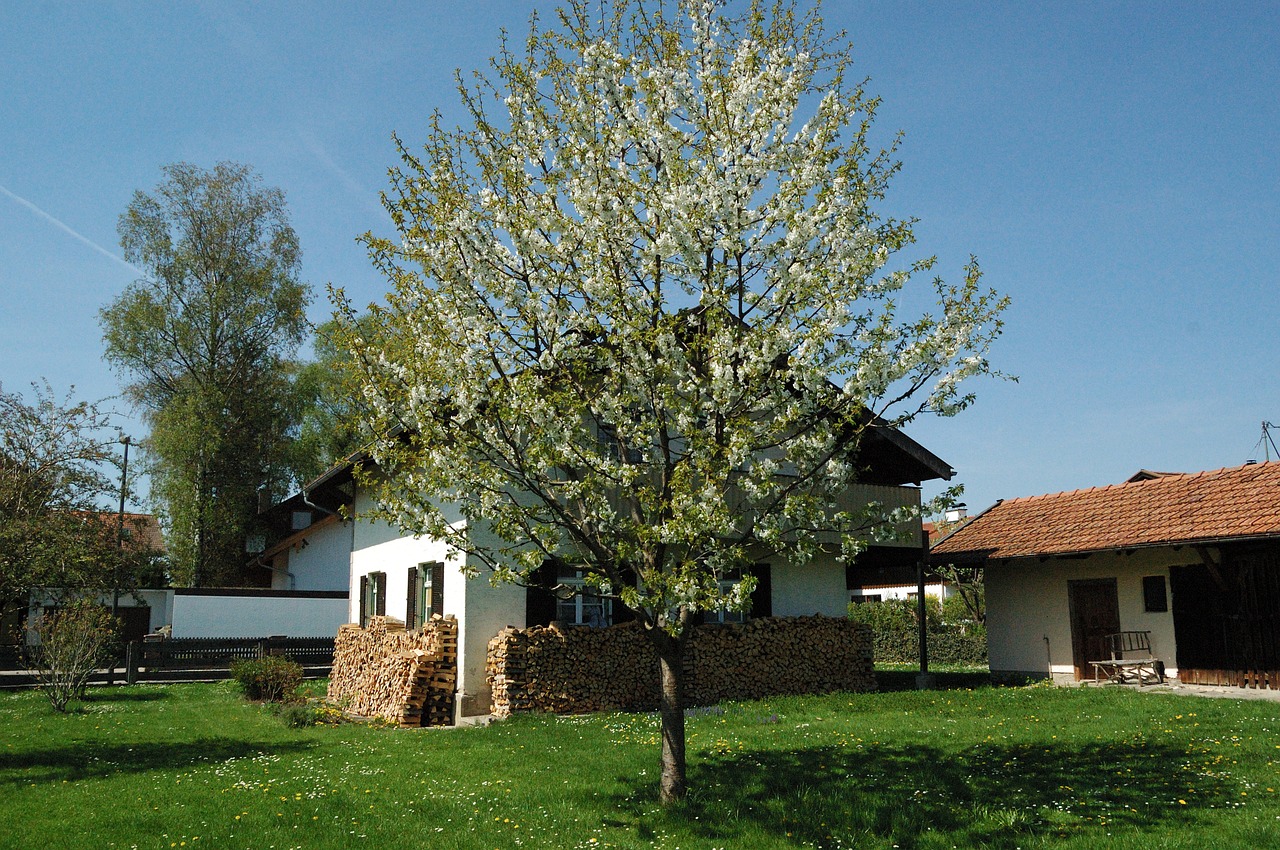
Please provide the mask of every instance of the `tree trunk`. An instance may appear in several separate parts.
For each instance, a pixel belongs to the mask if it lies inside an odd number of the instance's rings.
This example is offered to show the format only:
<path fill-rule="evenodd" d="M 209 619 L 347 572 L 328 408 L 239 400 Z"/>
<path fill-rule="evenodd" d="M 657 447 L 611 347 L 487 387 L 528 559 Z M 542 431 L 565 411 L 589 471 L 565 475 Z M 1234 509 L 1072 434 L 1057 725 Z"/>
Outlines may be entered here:
<path fill-rule="evenodd" d="M 659 801 L 664 806 L 685 798 L 687 791 L 685 733 L 684 676 L 683 659 L 686 642 L 685 633 L 676 639 L 659 631 L 654 637 L 658 652 L 661 675 L 661 696 L 660 707 L 662 747 L 661 752 L 661 773 Z"/>

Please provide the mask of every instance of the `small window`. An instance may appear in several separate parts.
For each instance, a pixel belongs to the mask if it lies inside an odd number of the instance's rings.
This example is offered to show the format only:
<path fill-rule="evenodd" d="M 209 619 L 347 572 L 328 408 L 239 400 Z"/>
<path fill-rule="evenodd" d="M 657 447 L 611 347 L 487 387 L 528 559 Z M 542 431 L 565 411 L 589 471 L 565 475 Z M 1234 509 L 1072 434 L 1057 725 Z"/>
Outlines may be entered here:
<path fill-rule="evenodd" d="M 882 594 L 856 594 L 851 597 L 851 601 L 855 604 L 863 604 L 871 602 L 878 602 L 882 601 Z"/>
<path fill-rule="evenodd" d="M 597 439 L 601 451 L 612 459 L 628 464 L 640 464 L 644 458 L 640 448 L 624 444 L 615 426 L 608 424 L 598 424 Z"/>
<path fill-rule="evenodd" d="M 725 607 L 703 612 L 703 622 L 713 624 L 736 623 L 744 623 L 747 615 L 741 610 L 731 610 Z M 741 579 L 740 573 L 736 572 L 718 579 L 718 584 L 721 594 L 729 593 L 733 585 Z"/>
<path fill-rule="evenodd" d="M 1162 575 L 1144 576 L 1143 579 L 1144 606 L 1146 612 L 1168 612 L 1168 606 L 1165 577 Z"/>
<path fill-rule="evenodd" d="M 408 595 L 406 609 L 406 626 L 411 630 L 419 628 L 429 621 L 433 615 L 443 614 L 443 562 L 427 562 L 408 569 Z"/>
<path fill-rule="evenodd" d="M 383 616 L 386 612 L 386 572 L 371 572 L 361 578 L 361 625 L 367 625 L 370 619 L 375 616 Z"/>
<path fill-rule="evenodd" d="M 567 625 L 584 625 L 594 627 L 603 627 L 611 624 L 611 602 L 594 589 L 587 586 L 582 570 L 561 570 L 556 581 L 566 589 L 558 592 L 556 618 Z"/>

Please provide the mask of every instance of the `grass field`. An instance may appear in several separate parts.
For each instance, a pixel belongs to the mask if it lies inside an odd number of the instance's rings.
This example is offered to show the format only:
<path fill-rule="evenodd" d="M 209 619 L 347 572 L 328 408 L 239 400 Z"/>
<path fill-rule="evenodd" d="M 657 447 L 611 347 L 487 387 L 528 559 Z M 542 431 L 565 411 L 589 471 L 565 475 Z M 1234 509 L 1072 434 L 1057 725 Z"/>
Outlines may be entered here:
<path fill-rule="evenodd" d="M 672 812 L 656 807 L 657 719 L 645 714 L 522 718 L 485 728 L 405 731 L 356 725 L 292 729 L 225 683 L 102 689 L 70 716 L 55 715 L 37 693 L 0 693 L 0 848 L 503 848 L 1061 847 L 1198 848 L 1280 846 L 1280 721 L 1275 703 L 1180 697 L 1118 689 L 986 688 L 777 699 L 697 710 L 689 720 L 692 797 Z M 911 674 L 890 672 L 881 677 L 885 686 L 903 685 Z M 941 674 L 942 684 L 968 684 L 974 677 Z"/>

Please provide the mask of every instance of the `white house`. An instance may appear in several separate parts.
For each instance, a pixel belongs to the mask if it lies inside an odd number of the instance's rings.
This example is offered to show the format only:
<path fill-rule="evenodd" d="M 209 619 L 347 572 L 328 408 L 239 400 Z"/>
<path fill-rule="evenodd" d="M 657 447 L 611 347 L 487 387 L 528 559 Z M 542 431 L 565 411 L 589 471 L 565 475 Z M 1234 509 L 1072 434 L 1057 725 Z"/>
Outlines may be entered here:
<path fill-rule="evenodd" d="M 294 573 L 293 581 L 300 581 L 300 558 L 312 549 L 324 553 L 327 566 L 314 568 L 325 576 L 346 565 L 350 621 L 365 623 L 370 616 L 385 615 L 401 619 L 412 629 L 435 613 L 456 616 L 459 626 L 458 689 L 456 704 L 462 716 L 489 713 L 491 699 L 485 676 L 485 660 L 489 641 L 506 626 L 546 625 L 555 619 L 567 625 L 599 625 L 622 621 L 629 613 L 590 596 L 559 600 L 544 588 L 492 583 L 483 567 L 473 579 L 465 576 L 466 556 L 433 539 L 403 535 L 385 523 L 359 520 L 373 508 L 370 495 L 355 483 L 351 460 L 335 467 L 308 486 L 302 495 L 310 504 L 337 512 L 346 503 L 357 522 L 320 518 L 310 537 L 300 528 L 263 553 L 278 576 Z M 813 615 L 844 616 L 860 570 L 915 564 L 921 556 L 918 525 L 904 533 L 905 542 L 871 546 L 851 567 L 839 562 L 833 552 L 801 566 L 773 560 L 755 566 L 758 584 L 750 616 Z M 887 506 L 919 505 L 919 482 L 953 475 L 950 466 L 897 430 L 872 426 L 864 437 L 859 454 L 864 483 L 854 486 L 847 496 L 851 503 L 864 504 L 874 501 Z M 573 583 L 574 576 L 558 576 L 543 583 Z M 288 551 L 288 560 L 279 567 L 279 555 Z M 315 541 L 300 549 L 299 540 Z M 349 534 L 349 550 L 342 551 Z"/>
<path fill-rule="evenodd" d="M 1106 636 L 1123 631 L 1148 632 L 1152 654 L 1163 663 L 1165 673 L 1187 683 L 1280 686 L 1280 470 L 1280 463 L 1265 463 L 1190 474 L 1139 473 L 1123 484 L 1001 501 L 932 547 L 932 562 L 984 566 L 990 665 L 993 675 L 1050 677 L 1062 682 L 1093 678 L 1092 662 L 1107 659 Z"/>

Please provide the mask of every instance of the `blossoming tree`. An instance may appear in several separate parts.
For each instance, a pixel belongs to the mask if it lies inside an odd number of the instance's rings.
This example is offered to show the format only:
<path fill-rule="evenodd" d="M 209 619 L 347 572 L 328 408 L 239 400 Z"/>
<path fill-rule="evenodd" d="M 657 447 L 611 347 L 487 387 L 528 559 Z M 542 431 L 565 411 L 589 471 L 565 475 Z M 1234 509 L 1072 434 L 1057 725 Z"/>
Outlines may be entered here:
<path fill-rule="evenodd" d="M 899 262 L 895 255 L 913 241 L 911 222 L 881 217 L 875 209 L 898 165 L 892 148 L 873 153 L 868 131 L 878 102 L 846 78 L 847 52 L 814 15 L 759 0 L 732 17 L 717 3 L 650 4 L 572 0 L 546 28 L 535 19 L 522 50 L 507 45 L 492 62 L 493 75 L 460 87 L 471 124 L 454 130 L 433 119 L 423 154 L 402 150 L 385 202 L 399 230 L 397 239 L 366 237 L 372 256 L 394 286 L 385 306 L 371 306 L 374 320 L 348 331 L 380 440 L 373 450 L 381 515 L 406 531 L 446 540 L 499 580 L 525 582 L 545 563 L 577 570 L 589 591 L 611 596 L 635 612 L 661 660 L 662 801 L 686 793 L 681 660 L 696 612 L 746 606 L 755 580 L 741 568 L 765 554 L 803 562 L 837 531 L 847 540 L 846 556 L 890 518 L 875 509 L 841 510 L 839 497 L 859 476 L 855 450 L 865 428 L 904 424 L 926 410 L 950 416 L 971 403 L 960 382 L 992 371 L 984 355 L 999 329 L 1003 299 L 980 287 L 978 266 L 971 261 L 957 286 L 934 280 L 937 310 L 903 319 L 896 314 L 899 293 L 934 261 Z"/>

